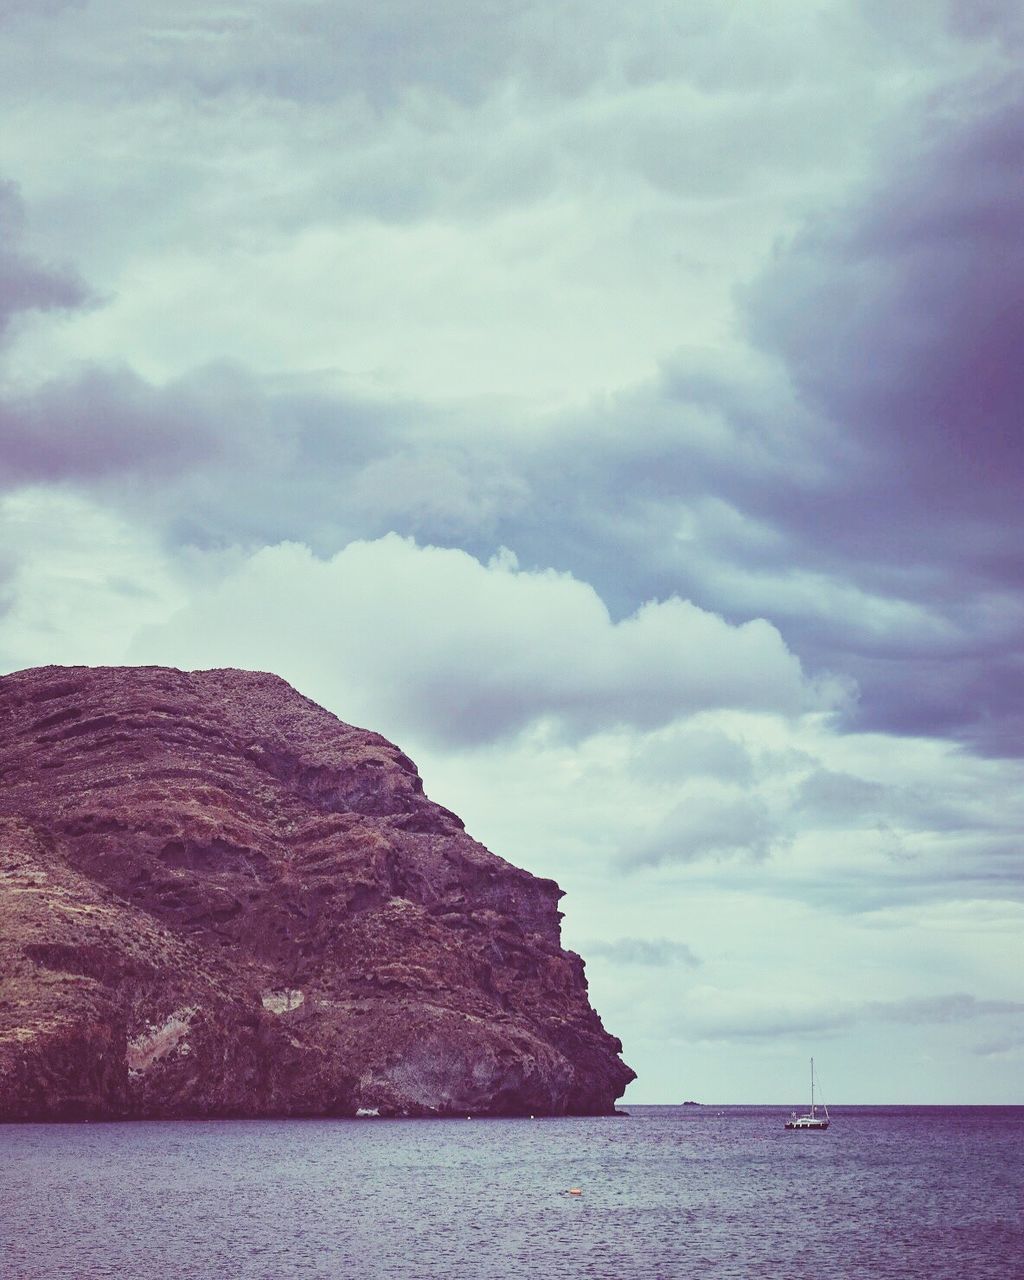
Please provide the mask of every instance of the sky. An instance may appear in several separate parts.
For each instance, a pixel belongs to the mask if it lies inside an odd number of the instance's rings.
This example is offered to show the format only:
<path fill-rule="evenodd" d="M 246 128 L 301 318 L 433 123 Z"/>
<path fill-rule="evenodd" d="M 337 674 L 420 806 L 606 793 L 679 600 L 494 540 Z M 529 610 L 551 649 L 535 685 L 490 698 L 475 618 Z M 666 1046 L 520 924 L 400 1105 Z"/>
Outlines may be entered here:
<path fill-rule="evenodd" d="M 381 731 L 416 759 L 428 792 L 492 850 L 565 888 L 563 939 L 585 957 L 593 1001 L 638 1074 L 626 1102 L 801 1102 L 813 1053 L 827 1102 L 1024 1103 L 1024 768 L 1024 79 L 1024 10 L 1011 0 L 444 0 L 245 0 L 0 0 L 0 671 L 54 662 L 273 670 L 346 721 Z"/>

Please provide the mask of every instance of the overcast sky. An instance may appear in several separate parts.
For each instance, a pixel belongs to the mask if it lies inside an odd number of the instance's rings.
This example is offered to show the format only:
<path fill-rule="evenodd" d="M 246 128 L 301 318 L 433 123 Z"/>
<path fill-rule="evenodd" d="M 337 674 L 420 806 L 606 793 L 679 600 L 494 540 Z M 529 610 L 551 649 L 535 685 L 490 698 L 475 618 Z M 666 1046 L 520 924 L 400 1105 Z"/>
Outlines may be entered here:
<path fill-rule="evenodd" d="M 175 0 L 0 0 L 0 670 L 57 662 L 272 669 L 346 720 L 384 732 L 417 760 L 428 791 L 494 851 L 566 888 L 564 940 L 585 956 L 595 1004 L 639 1075 L 626 1101 L 800 1101 L 813 1052 L 829 1101 L 1024 1102 L 1023 746 L 1024 742 L 1024 10 L 1013 0 L 444 0 Z"/>

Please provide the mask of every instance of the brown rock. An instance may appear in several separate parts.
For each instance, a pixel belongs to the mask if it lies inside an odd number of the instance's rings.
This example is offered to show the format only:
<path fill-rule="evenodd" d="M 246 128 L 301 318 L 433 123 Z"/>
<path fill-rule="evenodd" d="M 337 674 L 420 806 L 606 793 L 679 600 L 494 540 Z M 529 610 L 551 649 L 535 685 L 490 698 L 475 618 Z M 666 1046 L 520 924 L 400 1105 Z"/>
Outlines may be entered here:
<path fill-rule="evenodd" d="M 457 816 L 426 799 L 414 764 L 383 737 L 344 724 L 273 675 L 232 670 L 184 673 L 171 668 L 46 668 L 0 678 L 0 1119 L 264 1115 L 608 1113 L 633 1075 L 589 1003 L 581 958 L 560 948 L 558 885 L 517 869 L 469 838 Z"/>

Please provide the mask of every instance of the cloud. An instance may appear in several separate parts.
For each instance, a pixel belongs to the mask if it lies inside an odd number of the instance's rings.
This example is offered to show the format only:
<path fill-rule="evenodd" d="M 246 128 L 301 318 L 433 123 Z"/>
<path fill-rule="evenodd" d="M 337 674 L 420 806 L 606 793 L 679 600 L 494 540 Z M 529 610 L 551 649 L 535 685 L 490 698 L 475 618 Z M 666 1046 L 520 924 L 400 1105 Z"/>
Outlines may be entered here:
<path fill-rule="evenodd" d="M 1021 564 L 1011 548 L 1024 531 L 1018 495 L 1024 476 L 1024 449 L 1018 417 L 1024 382 L 1019 352 L 1024 338 L 1024 116 L 1019 95 L 1006 83 L 943 95 L 909 135 L 901 137 L 880 177 L 850 204 L 808 225 L 749 293 L 749 316 L 755 341 L 782 356 L 800 394 L 824 424 L 819 448 L 830 461 L 828 481 L 802 493 L 769 495 L 775 522 L 825 572 L 868 583 L 925 607 L 951 624 L 950 640 L 932 655 L 918 653 L 914 668 L 904 661 L 895 638 L 869 654 L 861 649 L 847 666 L 861 687 L 860 723 L 900 731 L 956 734 L 997 750 L 1012 750 L 1024 713 L 1013 673 L 1024 659 L 1019 647 Z"/>
<path fill-rule="evenodd" d="M 15 317 L 31 311 L 67 310 L 84 306 L 89 299 L 88 289 L 71 269 L 43 263 L 25 247 L 25 209 L 17 187 L 9 181 L 0 181 L 0 340 L 4 336 Z"/>
<path fill-rule="evenodd" d="M 634 744 L 627 766 L 632 776 L 649 782 L 658 781 L 675 786 L 681 777 L 713 777 L 725 782 L 748 785 L 754 780 L 754 764 L 749 748 L 742 739 L 713 725 L 685 721 L 674 723 L 665 729 L 648 734 Z"/>
<path fill-rule="evenodd" d="M 829 705 L 829 690 L 809 683 L 772 626 L 757 619 L 735 626 L 678 598 L 648 602 L 627 618 L 614 623 L 594 589 L 568 574 L 519 568 L 514 556 L 504 552 L 485 565 L 460 550 L 428 547 L 391 535 L 373 542 L 356 542 L 326 561 L 295 544 L 261 550 L 174 620 L 139 641 L 132 653 L 136 660 L 172 661 L 189 666 L 246 665 L 274 669 L 337 707 L 346 718 L 368 721 L 388 732 L 410 732 L 437 743 L 479 743 L 513 735 L 539 720 L 549 720 L 574 737 L 617 724 L 653 728 L 701 708 L 732 706 L 759 708 L 787 714 Z"/>
<path fill-rule="evenodd" d="M 740 789 L 729 789 L 708 783 L 700 787 L 689 787 L 687 796 L 672 808 L 648 834 L 623 851 L 620 862 L 627 867 L 650 867 L 674 863 L 688 863 L 707 858 L 743 857 L 757 861 L 767 858 L 774 844 L 782 835 L 764 799 Z"/>
<path fill-rule="evenodd" d="M 414 0 L 398 0 L 373 11 L 346 0 L 255 0 L 243 10 L 182 0 L 171 14 L 153 0 L 141 0 L 128 15 L 108 5 L 93 5 L 70 26 L 82 45 L 75 58 L 65 53 L 72 66 L 108 59 L 117 84 L 127 79 L 131 66 L 143 66 L 149 78 L 143 85 L 190 87 L 212 97 L 247 91 L 321 108 L 343 96 L 362 95 L 379 111 L 393 110 L 411 95 L 441 95 L 471 106 L 508 81 L 532 96 L 585 99 L 599 88 L 645 86 L 684 81 L 708 93 L 730 96 L 827 77 L 823 62 L 844 63 L 851 53 L 838 49 L 827 14 L 810 23 L 798 2 L 777 5 L 770 28 L 741 12 L 725 14 L 712 0 L 691 0 L 684 11 L 669 15 L 653 0 L 640 0 L 627 10 L 609 0 L 589 0 L 585 8 L 574 0 L 552 7 L 529 0 L 506 4 L 454 0 L 440 9 L 425 9 Z M 4 0 L 0 13 L 25 11 L 25 0 Z M 47 15 L 68 7 L 66 0 L 42 0 Z M 130 49 L 134 59 L 121 71 L 115 60 Z M 845 33 L 851 47 L 859 34 L 853 22 Z"/>
<path fill-rule="evenodd" d="M 0 0 L 0 23 L 6 20 L 12 20 L 23 16 L 48 17 L 58 14 L 63 10 L 82 6 L 86 0 Z"/>
<path fill-rule="evenodd" d="M 406 396 L 539 392 L 560 403 L 637 379 L 680 342 L 719 345 L 733 324 L 730 294 L 808 197 L 858 168 L 879 104 L 923 91 L 933 73 L 882 42 L 842 3 L 808 21 L 802 4 L 783 0 L 768 27 L 752 11 L 724 13 L 717 3 L 688 4 L 686 14 L 668 15 L 655 0 L 624 8 L 599 0 L 581 22 L 577 5 L 456 3 L 430 15 L 406 1 L 373 11 L 350 4 L 256 0 L 245 8 L 140 0 L 128 14 L 109 2 L 79 6 L 45 22 L 60 38 L 26 25 L 0 54 L 0 96 L 12 113 L 11 162 L 39 192 L 44 235 L 103 284 L 111 305 L 59 345 L 78 358 L 103 362 L 112 353 L 161 383 L 210 358 L 242 361 L 257 369 L 333 367 Z"/>
<path fill-rule="evenodd" d="M 1024 40 L 1024 18 L 1015 0 L 949 0 L 949 19 L 952 30 L 969 39 L 983 39 L 995 37 L 1015 51 Z"/>
<path fill-rule="evenodd" d="M 1003 1036 L 985 1041 L 977 1045 L 974 1051 L 977 1056 L 984 1058 L 990 1058 L 1019 1057 L 1024 1049 L 1024 1033 L 1017 1033 Z"/>
<path fill-rule="evenodd" d="M 1024 377 L 1017 357 L 1024 329 L 1021 299 L 1024 282 L 1024 116 L 1020 99 L 1007 89 L 985 91 L 981 103 L 941 102 L 902 155 L 899 177 L 888 174 L 850 207 L 807 227 L 751 293 L 751 324 L 759 345 L 780 352 L 803 394 L 830 419 L 846 426 L 851 460 L 878 491 L 873 505 L 835 534 L 864 537 L 879 506 L 901 493 L 904 506 L 891 508 L 883 524 L 888 534 L 905 513 L 902 543 L 906 547 L 922 502 L 941 499 L 954 538 L 971 532 L 961 522 L 1011 500 L 1024 466 L 1017 413 Z M 976 540 L 989 525 L 987 519 L 967 551 L 992 551 Z M 840 512 L 848 521 L 853 498 L 865 497 L 861 485 Z"/>
<path fill-rule="evenodd" d="M 161 389 L 151 386 L 128 368 L 86 368 L 0 402 L 0 439 L 6 464 L 4 479 L 7 485 L 68 480 L 87 482 L 128 475 L 166 481 L 183 471 L 197 470 L 224 456 L 224 428 L 215 415 L 226 407 L 216 394 L 192 394 L 192 388 L 198 380 Z"/>
<path fill-rule="evenodd" d="M 180 608 L 186 596 L 183 578 L 151 536 L 97 506 L 76 497 L 41 488 L 0 496 L 0 545 L 4 550 L 0 569 L 0 671 L 56 663 L 115 664 L 123 660 L 125 649 L 141 625 L 162 620 Z"/>
<path fill-rule="evenodd" d="M 1024 1002 L 980 999 L 964 992 L 926 997 L 911 997 L 888 1001 L 806 1003 L 796 1006 L 769 1004 L 748 1007 L 740 1014 L 735 1006 L 716 1013 L 705 998 L 696 1013 L 684 1017 L 683 1024 L 691 1034 L 722 1041 L 771 1040 L 787 1037 L 818 1037 L 838 1034 L 868 1023 L 890 1023 L 911 1026 L 971 1023 L 981 1018 L 1024 1014 Z"/>
<path fill-rule="evenodd" d="M 585 944 L 584 951 L 587 957 L 597 956 L 616 965 L 659 967 L 680 965 L 691 968 L 699 966 L 701 961 L 687 944 L 662 938 L 644 938 L 624 937 L 615 939 L 592 941 Z"/>
<path fill-rule="evenodd" d="M 1004 1000 L 980 999 L 964 992 L 931 997 L 869 1002 L 863 1006 L 862 1017 L 905 1024 L 934 1023 L 958 1023 L 992 1015 L 1024 1013 L 1024 1002 Z"/>
<path fill-rule="evenodd" d="M 496 503 L 513 504 L 517 480 L 488 465 L 487 451 L 470 458 L 456 441 L 415 444 L 413 427 L 431 432 L 439 415 L 427 406 L 324 391 L 313 378 L 279 386 L 235 364 L 210 364 L 163 383 L 147 380 L 125 365 L 87 364 L 44 381 L 0 395 L 0 443 L 5 461 L 0 488 L 54 482 L 104 501 L 180 546 L 246 544 L 298 535 L 335 550 L 339 540 L 387 531 L 392 514 L 411 533 L 425 526 L 449 536 L 486 525 Z"/>
<path fill-rule="evenodd" d="M 898 827 L 953 833 L 970 831 L 978 838 L 990 824 L 994 830 L 998 827 L 984 809 L 962 795 L 954 799 L 949 793 L 937 794 L 928 785 L 898 786 L 845 773 L 818 768 L 802 779 L 794 802 L 793 817 L 822 828 L 844 828 L 873 827 L 884 830 L 891 824 Z"/>

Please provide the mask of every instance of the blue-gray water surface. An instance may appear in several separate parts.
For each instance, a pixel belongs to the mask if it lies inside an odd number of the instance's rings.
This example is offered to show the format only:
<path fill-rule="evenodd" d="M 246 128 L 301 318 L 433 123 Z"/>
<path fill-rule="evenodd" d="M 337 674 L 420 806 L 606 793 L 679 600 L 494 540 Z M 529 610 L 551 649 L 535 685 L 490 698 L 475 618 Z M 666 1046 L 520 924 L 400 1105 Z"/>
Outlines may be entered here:
<path fill-rule="evenodd" d="M 0 1129 L 0 1276 L 5 1280 L 90 1280 L 94 1277 L 165 1280 L 376 1280 L 507 1280 L 651 1280 L 698 1277 L 788 1280 L 869 1280 L 873 1277 L 994 1280 L 1024 1277 L 1024 1108 L 837 1108 L 826 1134 L 784 1131 L 785 1109 L 758 1107 L 629 1107 L 629 1118 L 441 1121 L 260 1121 L 8 1126 Z"/>

